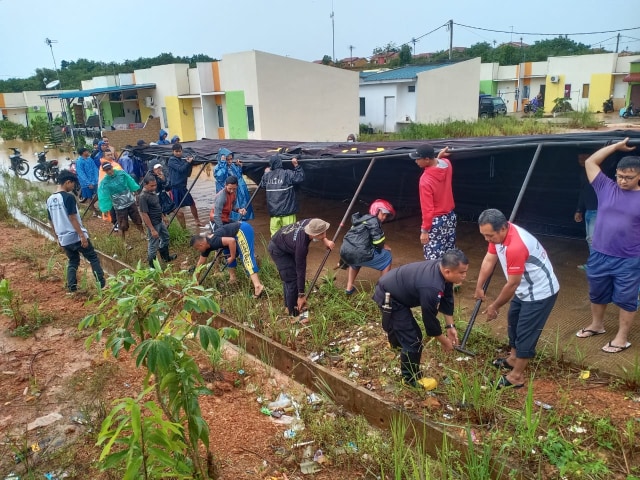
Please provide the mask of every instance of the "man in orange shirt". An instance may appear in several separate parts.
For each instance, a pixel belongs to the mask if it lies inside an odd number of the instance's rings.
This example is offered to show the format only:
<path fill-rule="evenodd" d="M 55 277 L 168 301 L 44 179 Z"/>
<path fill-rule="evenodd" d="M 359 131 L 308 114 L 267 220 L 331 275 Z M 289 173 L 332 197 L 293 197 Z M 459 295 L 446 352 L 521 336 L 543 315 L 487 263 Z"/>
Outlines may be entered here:
<path fill-rule="evenodd" d="M 420 241 L 423 246 L 425 260 L 433 260 L 441 258 L 448 250 L 455 248 L 457 219 L 454 210 L 455 205 L 452 190 L 452 163 L 447 159 L 449 155 L 447 146 L 435 156 L 434 149 L 430 144 L 425 144 L 418 147 L 410 156 L 423 171 L 419 183 L 419 193 L 422 217 Z"/>

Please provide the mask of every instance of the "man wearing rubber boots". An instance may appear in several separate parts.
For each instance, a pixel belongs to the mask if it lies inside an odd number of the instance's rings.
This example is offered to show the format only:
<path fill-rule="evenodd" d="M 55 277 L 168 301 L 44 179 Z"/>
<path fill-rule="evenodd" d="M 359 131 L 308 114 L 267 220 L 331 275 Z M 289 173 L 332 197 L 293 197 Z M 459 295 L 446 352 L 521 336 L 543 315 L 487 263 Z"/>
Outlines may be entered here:
<path fill-rule="evenodd" d="M 485 308 L 488 322 L 497 318 L 501 307 L 510 302 L 508 317 L 508 329 L 509 343 L 511 348 L 509 357 L 494 359 L 493 366 L 507 370 L 508 374 L 501 376 L 495 386 L 497 388 L 512 387 L 523 388 L 525 380 L 524 371 L 530 359 L 535 357 L 535 347 L 557 298 L 559 285 L 546 251 L 535 237 L 520 227 L 507 221 L 503 213 L 496 209 L 487 209 L 480 214 L 478 221 L 480 232 L 489 244 L 487 253 L 482 261 L 475 292 L 475 298 L 485 300 L 484 284 L 491 275 L 499 261 L 506 277 L 507 281 L 495 300 Z"/>
<path fill-rule="evenodd" d="M 393 348 L 400 349 L 400 359 L 402 380 L 405 385 L 432 390 L 437 384 L 433 378 L 422 377 L 420 370 L 423 334 L 410 308 L 421 306 L 422 318 L 427 335 L 436 338 L 447 352 L 452 352 L 459 341 L 453 320 L 454 304 L 453 290 L 450 285 L 461 283 L 466 277 L 469 261 L 462 251 L 452 248 L 439 259 L 411 263 L 392 270 L 380 278 L 375 288 L 373 299 L 380 307 L 382 314 L 382 326 L 388 336 L 389 343 Z M 439 312 L 443 312 L 446 322 L 444 334 L 437 316 Z"/>

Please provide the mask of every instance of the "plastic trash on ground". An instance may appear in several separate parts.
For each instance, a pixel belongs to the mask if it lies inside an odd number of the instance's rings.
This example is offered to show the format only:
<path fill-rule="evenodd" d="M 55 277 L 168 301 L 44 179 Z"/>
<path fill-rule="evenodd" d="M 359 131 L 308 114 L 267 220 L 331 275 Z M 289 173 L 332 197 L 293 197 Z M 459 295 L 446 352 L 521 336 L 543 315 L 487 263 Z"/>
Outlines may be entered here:
<path fill-rule="evenodd" d="M 300 463 L 301 472 L 304 474 L 311 474 L 319 472 L 321 469 L 318 463 L 317 463 L 313 461 L 307 461 Z"/>
<path fill-rule="evenodd" d="M 267 406 L 271 411 L 285 408 L 291 406 L 291 398 L 284 393 L 280 393 L 276 400 L 274 402 L 270 402 Z"/>

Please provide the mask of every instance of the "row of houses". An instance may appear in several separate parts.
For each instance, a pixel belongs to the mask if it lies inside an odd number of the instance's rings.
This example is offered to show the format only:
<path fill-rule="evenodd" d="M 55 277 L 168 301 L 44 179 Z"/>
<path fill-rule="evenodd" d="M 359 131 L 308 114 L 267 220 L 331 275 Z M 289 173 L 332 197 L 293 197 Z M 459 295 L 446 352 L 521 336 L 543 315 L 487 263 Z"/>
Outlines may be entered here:
<path fill-rule="evenodd" d="M 137 129 L 147 124 L 149 119 L 185 141 L 202 138 L 313 141 L 340 141 L 357 132 L 362 124 L 376 131 L 394 132 L 413 122 L 430 123 L 451 120 L 475 120 L 478 114 L 478 93 L 502 96 L 511 112 L 520 112 L 527 101 L 540 92 L 546 100 L 545 109 L 549 111 L 556 97 L 568 98 L 575 110 L 599 111 L 604 100 L 613 94 L 616 109 L 632 101 L 640 106 L 640 56 L 620 56 L 614 53 L 566 57 L 551 57 L 545 62 L 530 62 L 509 66 L 481 62 L 479 58 L 453 64 L 412 66 L 363 72 L 355 72 L 257 51 L 226 54 L 220 61 L 199 63 L 193 69 L 185 64 L 162 65 L 115 76 L 96 77 L 82 82 L 82 89 L 73 91 L 63 90 L 0 94 L 0 109 L 4 118 L 26 125 L 37 115 L 68 117 L 75 126 L 85 126 L 89 120 L 104 129 L 121 130 Z"/>

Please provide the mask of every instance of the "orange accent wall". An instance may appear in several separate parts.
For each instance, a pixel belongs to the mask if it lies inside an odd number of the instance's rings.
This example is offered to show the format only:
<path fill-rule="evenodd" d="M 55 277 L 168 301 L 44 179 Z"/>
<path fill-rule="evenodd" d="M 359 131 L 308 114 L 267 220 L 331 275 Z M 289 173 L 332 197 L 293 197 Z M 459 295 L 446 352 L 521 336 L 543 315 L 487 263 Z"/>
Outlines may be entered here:
<path fill-rule="evenodd" d="M 0 95 L 0 108 L 2 108 L 6 107 L 5 103 L 4 96 L 1 92 Z"/>
<path fill-rule="evenodd" d="M 213 77 L 214 91 L 220 92 L 222 90 L 220 78 L 220 65 L 219 61 L 211 62 Z M 224 127 L 218 127 L 218 139 L 226 139 L 225 129 Z M 222 99 L 220 95 L 215 95 L 214 99 L 217 106 L 222 106 Z"/>

